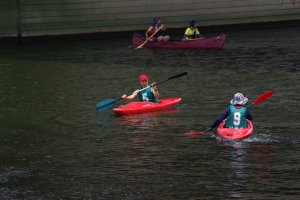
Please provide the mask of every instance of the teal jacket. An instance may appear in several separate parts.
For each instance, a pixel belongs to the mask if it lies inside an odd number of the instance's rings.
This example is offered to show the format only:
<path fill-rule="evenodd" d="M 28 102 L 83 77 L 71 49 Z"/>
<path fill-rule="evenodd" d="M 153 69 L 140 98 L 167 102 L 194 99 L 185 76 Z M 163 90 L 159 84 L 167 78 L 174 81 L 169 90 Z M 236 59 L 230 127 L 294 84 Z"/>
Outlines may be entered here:
<path fill-rule="evenodd" d="M 246 109 L 245 107 L 237 108 L 235 106 L 231 105 L 229 106 L 230 112 L 230 113 L 226 120 L 225 124 L 225 128 L 245 128 L 247 127 L 246 122 Z"/>
<path fill-rule="evenodd" d="M 219 125 L 223 120 L 227 119 L 227 118 L 231 113 L 230 106 L 226 108 L 223 112 L 215 121 L 211 126 L 211 128 L 213 128 Z M 251 114 L 247 108 L 245 108 L 246 110 L 245 112 L 245 116 L 248 120 L 252 120 L 253 118 Z M 234 106 L 237 107 L 243 107 L 241 106 Z"/>
<path fill-rule="evenodd" d="M 139 94 L 139 100 L 143 102 L 158 102 L 158 97 L 157 99 L 151 91 L 151 87 L 148 87 L 148 88 L 140 92 L 139 92 L 138 96 Z M 139 88 L 142 89 L 142 87 Z"/>

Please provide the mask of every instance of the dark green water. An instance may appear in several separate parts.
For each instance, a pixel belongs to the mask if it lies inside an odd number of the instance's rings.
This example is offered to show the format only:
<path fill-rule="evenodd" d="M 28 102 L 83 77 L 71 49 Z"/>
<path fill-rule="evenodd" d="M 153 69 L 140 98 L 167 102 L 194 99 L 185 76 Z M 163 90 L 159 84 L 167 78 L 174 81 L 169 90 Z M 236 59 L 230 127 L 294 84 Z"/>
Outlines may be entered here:
<path fill-rule="evenodd" d="M 300 195 L 300 133 L 299 112 L 300 70 L 300 42 L 299 27 L 289 28 L 228 32 L 225 45 L 222 50 L 204 50 L 200 51 L 135 49 L 131 47 L 131 38 L 125 39 L 15 45 L 0 46 L 0 199 L 299 199 Z M 116 99 L 125 93 L 129 94 L 138 88 L 137 77 L 142 73 L 146 73 L 151 81 L 160 81 L 185 71 L 189 75 L 160 84 L 159 89 L 161 97 L 181 96 L 182 100 L 177 108 L 164 112 L 130 116 L 115 116 L 111 109 L 99 113 L 94 109 L 97 102 L 110 98 Z M 254 134 L 243 141 L 227 141 L 216 135 L 215 130 L 197 137 L 183 137 L 184 133 L 192 131 L 202 131 L 208 128 L 225 108 L 235 93 L 242 92 L 252 102 L 260 95 L 269 90 L 273 90 L 273 97 L 249 109 L 253 116 Z M 114 107 L 127 103 L 124 99 L 115 103 Z"/>

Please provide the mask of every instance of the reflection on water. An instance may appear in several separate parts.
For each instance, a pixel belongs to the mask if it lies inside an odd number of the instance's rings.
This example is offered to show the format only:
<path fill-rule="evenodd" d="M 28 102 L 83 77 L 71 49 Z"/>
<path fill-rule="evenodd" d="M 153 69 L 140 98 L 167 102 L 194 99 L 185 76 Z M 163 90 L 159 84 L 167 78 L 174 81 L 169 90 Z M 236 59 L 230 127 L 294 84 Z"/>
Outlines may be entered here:
<path fill-rule="evenodd" d="M 101 113 L 97 113 L 98 120 L 97 120 L 99 124 L 106 126 L 111 126 L 115 125 L 114 122 L 114 114 Z"/>
<path fill-rule="evenodd" d="M 173 123 L 170 121 L 174 120 L 176 113 L 180 112 L 179 111 L 178 108 L 171 108 L 173 109 L 169 109 L 157 112 L 151 112 L 142 114 L 130 115 L 116 115 L 115 118 L 115 122 L 119 125 L 127 125 L 134 126 L 138 128 L 157 127 L 162 121 L 165 123 L 169 123 L 167 122 Z"/>
<path fill-rule="evenodd" d="M 229 189 L 230 197 L 234 198 L 251 199 L 257 199 L 272 198 L 269 194 L 260 189 L 267 187 L 271 185 L 276 178 L 272 172 L 274 168 L 273 164 L 275 159 L 274 154 L 274 145 L 270 143 L 255 145 L 248 141 L 225 141 L 223 140 L 218 142 L 218 144 L 224 146 L 220 151 L 220 157 L 223 159 L 220 159 L 220 164 L 226 172 L 227 184 L 224 184 L 224 187 Z M 242 188 L 246 188 L 254 192 L 244 193 Z"/>

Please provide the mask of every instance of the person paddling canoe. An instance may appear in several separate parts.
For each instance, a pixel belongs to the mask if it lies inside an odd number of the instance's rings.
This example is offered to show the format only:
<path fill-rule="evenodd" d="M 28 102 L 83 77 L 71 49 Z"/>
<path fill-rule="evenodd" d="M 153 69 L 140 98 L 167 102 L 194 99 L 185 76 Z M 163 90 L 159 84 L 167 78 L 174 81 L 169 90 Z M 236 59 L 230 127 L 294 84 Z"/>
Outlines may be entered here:
<path fill-rule="evenodd" d="M 243 106 L 243 105 L 247 103 L 248 99 L 241 93 L 236 93 L 233 97 L 233 98 L 230 102 L 231 105 L 224 110 L 223 112 L 215 121 L 211 126 L 211 128 L 213 128 L 219 125 L 222 121 L 226 119 L 225 124 L 225 128 L 247 128 L 246 119 L 250 120 L 254 119 L 253 118 L 251 114 L 247 108 Z"/>
<path fill-rule="evenodd" d="M 153 83 L 151 88 L 150 85 L 148 83 L 148 79 L 147 75 L 143 74 L 141 75 L 140 75 L 138 80 L 141 86 L 140 86 L 139 90 L 136 90 L 133 94 L 128 96 L 125 93 L 122 97 L 123 99 L 130 100 L 136 97 L 137 96 L 139 96 L 139 100 L 141 101 L 154 102 L 158 102 L 159 94 L 159 93 L 155 84 L 157 83 L 155 82 Z M 144 90 L 139 92 L 140 89 L 145 89 L 143 88 L 148 88 Z"/>
<path fill-rule="evenodd" d="M 200 38 L 204 38 L 200 33 L 197 28 L 196 25 L 197 27 L 197 25 L 195 20 L 191 20 L 190 23 L 190 27 L 187 28 L 184 35 L 182 40 L 185 41 L 183 40 L 193 39 Z"/>
<path fill-rule="evenodd" d="M 146 40 L 148 40 L 149 36 L 149 32 L 150 34 L 150 36 L 154 34 L 157 30 L 161 28 L 161 30 L 166 31 L 165 25 L 163 24 L 159 24 L 161 23 L 160 18 L 161 17 L 155 17 L 153 20 L 153 25 L 152 23 L 150 27 L 149 27 L 145 33 Z M 150 41 L 168 41 L 170 38 L 170 36 L 168 35 L 163 36 L 159 30 L 155 35 L 150 38 Z"/>

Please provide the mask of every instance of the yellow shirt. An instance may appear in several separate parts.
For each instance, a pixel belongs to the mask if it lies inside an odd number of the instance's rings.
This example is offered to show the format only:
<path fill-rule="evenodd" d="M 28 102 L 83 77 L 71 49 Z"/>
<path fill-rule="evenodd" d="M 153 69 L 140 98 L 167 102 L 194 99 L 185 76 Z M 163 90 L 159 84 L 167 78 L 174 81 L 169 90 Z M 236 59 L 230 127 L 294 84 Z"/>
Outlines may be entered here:
<path fill-rule="evenodd" d="M 186 38 L 187 39 L 192 39 L 196 38 L 197 35 L 200 34 L 200 33 L 197 28 L 194 28 L 188 27 L 185 32 Z"/>

